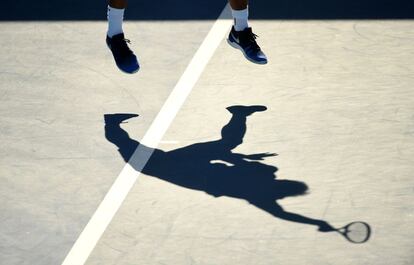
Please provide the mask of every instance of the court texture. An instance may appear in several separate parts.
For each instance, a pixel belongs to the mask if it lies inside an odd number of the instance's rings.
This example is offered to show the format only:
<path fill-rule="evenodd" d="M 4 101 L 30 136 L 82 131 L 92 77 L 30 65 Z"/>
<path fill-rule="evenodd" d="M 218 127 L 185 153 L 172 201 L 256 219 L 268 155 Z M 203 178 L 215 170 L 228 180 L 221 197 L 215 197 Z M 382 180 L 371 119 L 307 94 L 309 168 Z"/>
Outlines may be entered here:
<path fill-rule="evenodd" d="M 125 17 L 124 31 L 140 61 L 141 69 L 137 74 L 127 75 L 118 70 L 105 43 L 106 25 L 106 2 L 97 0 L 26 1 L 16 0 L 2 3 L 0 25 L 0 265 L 107 265 L 249 265 L 321 265 L 328 264 L 349 265 L 414 265 L 414 5 L 413 1 L 361 0 L 313 0 L 250 1 L 250 25 L 259 37 L 257 41 L 269 58 L 267 66 L 248 62 L 239 51 L 229 46 L 226 40 L 232 21 L 224 0 L 174 1 L 130 1 Z M 354 244 L 338 231 L 318 231 L 319 225 L 339 228 L 357 220 L 366 223 L 371 229 L 370 238 Z"/>

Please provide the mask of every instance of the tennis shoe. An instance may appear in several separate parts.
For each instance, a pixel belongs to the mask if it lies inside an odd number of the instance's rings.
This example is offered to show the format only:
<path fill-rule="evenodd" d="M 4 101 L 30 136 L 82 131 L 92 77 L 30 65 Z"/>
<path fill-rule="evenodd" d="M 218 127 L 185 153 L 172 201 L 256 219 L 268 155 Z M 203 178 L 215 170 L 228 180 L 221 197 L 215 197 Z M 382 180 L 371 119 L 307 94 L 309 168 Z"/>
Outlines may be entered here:
<path fill-rule="evenodd" d="M 250 27 L 247 28 L 242 31 L 236 31 L 233 25 L 227 40 L 230 45 L 235 48 L 241 50 L 244 56 L 250 61 L 257 64 L 267 64 L 267 58 L 265 54 L 264 54 L 259 46 L 256 41 L 257 35 L 253 33 Z"/>
<path fill-rule="evenodd" d="M 112 37 L 106 36 L 106 42 L 108 47 L 112 53 L 117 66 L 123 72 L 131 74 L 137 72 L 139 69 L 139 64 L 137 59 L 133 52 L 132 52 L 128 46 L 129 40 L 125 38 L 123 32 Z"/>

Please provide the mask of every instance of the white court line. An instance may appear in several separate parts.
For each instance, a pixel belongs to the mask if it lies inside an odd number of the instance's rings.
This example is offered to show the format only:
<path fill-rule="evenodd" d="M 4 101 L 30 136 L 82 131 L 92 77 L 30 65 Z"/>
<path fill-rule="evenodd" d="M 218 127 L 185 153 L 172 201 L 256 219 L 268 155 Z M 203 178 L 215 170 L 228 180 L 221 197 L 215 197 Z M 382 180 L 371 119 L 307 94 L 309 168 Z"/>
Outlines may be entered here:
<path fill-rule="evenodd" d="M 194 86 L 217 48 L 225 36 L 232 24 L 230 9 L 227 4 L 197 51 L 181 77 L 143 138 L 141 141 L 142 145 L 139 145 L 130 159 L 121 172 L 73 246 L 61 265 L 83 265 L 86 261 L 109 224 L 118 210 L 146 164 L 157 146 Z M 135 169 L 130 164 L 134 165 Z"/>
<path fill-rule="evenodd" d="M 179 141 L 171 140 L 163 140 L 159 142 L 161 143 L 159 144 L 179 144 L 180 142 Z"/>

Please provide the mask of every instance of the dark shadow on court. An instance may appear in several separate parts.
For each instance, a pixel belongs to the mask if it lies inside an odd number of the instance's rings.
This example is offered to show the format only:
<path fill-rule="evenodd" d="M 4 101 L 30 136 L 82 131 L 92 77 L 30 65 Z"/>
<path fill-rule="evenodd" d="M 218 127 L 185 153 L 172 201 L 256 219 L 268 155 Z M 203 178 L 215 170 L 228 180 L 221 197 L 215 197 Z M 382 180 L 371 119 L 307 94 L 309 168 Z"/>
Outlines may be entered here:
<path fill-rule="evenodd" d="M 288 221 L 316 226 L 321 231 L 333 231 L 333 229 L 327 222 L 287 211 L 280 206 L 277 201 L 290 196 L 305 195 L 308 189 L 307 185 L 303 182 L 292 180 L 276 180 L 277 167 L 263 163 L 264 158 L 276 155 L 269 153 L 249 154 L 233 153 L 233 149 L 242 144 L 246 129 L 246 123 L 247 117 L 258 111 L 266 111 L 266 106 L 233 106 L 226 109 L 232 114 L 231 120 L 221 129 L 221 139 L 212 141 L 193 144 L 167 152 L 159 149 L 155 149 L 150 159 L 142 171 L 146 175 L 152 176 L 185 188 L 201 191 L 215 197 L 225 196 L 244 200 L 275 217 Z M 129 161 L 132 155 L 140 143 L 136 140 L 130 138 L 127 132 L 120 127 L 121 122 L 139 115 L 133 114 L 105 114 L 105 136 L 112 143 L 117 146 L 120 153 L 124 160 L 137 170 L 142 168 L 140 159 Z M 152 149 L 141 145 L 140 149 L 143 153 L 152 151 Z"/>
<path fill-rule="evenodd" d="M 286 0 L 250 0 L 250 13 L 252 19 L 279 19 L 284 20 L 299 19 L 414 19 L 414 1 L 410 0 Z M 43 0 L 32 1 L 22 0 L 14 0 L 2 2 L 2 11 L 0 17 L 0 21 L 75 21 L 106 20 L 106 0 L 61 0 L 57 1 Z M 126 20 L 207 20 L 216 19 L 226 3 L 226 0 L 168 0 L 156 1 L 130 0 L 126 15 Z"/>

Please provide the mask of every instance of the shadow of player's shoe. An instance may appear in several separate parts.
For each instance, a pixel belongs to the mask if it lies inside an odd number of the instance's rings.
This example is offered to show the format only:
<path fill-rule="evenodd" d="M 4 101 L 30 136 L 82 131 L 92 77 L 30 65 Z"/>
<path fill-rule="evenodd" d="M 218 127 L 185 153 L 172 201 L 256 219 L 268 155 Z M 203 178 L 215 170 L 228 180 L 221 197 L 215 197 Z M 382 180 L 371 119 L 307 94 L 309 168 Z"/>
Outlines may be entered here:
<path fill-rule="evenodd" d="M 135 117 L 139 116 L 138 114 L 128 113 L 118 113 L 114 114 L 105 114 L 104 116 L 104 120 L 106 125 L 113 125 L 122 123 L 125 120 Z"/>
<path fill-rule="evenodd" d="M 237 115 L 248 116 L 254 113 L 255 112 L 261 112 L 266 110 L 268 109 L 264 106 L 260 105 L 244 106 L 239 105 L 236 105 L 225 108 L 234 115 Z"/>

